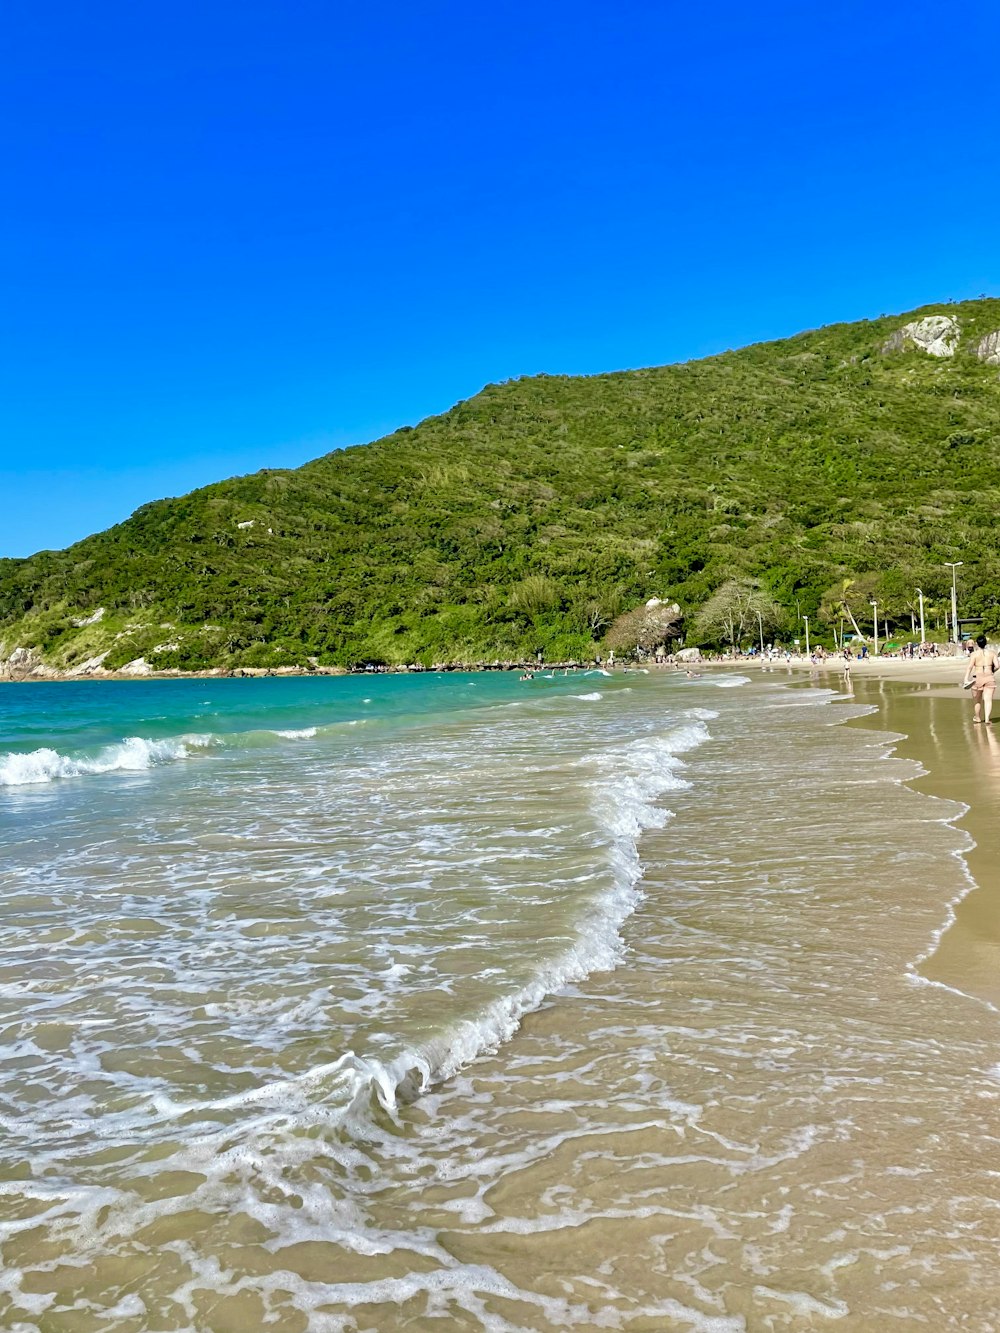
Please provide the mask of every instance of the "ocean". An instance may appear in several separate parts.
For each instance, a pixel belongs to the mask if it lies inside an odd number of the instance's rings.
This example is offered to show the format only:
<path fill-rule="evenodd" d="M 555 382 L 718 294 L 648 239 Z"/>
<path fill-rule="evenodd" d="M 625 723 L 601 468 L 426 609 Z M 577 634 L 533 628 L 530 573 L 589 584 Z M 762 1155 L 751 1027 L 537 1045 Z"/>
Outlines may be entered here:
<path fill-rule="evenodd" d="M 711 671 L 652 673 L 455 674 L 10 685 L 0 696 L 0 1328 L 31 1331 L 302 1330 L 714 1329 L 992 1327 L 1000 1291 L 993 1269 L 1000 1201 L 995 1173 L 974 1168 L 996 1156 L 1000 1015 L 987 1003 L 927 979 L 921 968 L 969 884 L 960 805 L 913 789 L 918 765 L 893 755 L 894 736 L 865 723 L 872 703 L 773 675 Z"/>

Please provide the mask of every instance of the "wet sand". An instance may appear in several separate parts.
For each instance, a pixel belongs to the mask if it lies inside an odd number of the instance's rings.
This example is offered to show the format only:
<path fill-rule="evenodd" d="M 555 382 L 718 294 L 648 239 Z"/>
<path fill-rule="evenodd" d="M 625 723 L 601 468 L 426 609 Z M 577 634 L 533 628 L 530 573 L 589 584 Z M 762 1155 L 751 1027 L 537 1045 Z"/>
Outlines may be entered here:
<path fill-rule="evenodd" d="M 835 702 L 808 716 L 809 685 L 773 696 L 771 724 L 761 731 L 738 709 L 699 758 L 699 786 L 673 802 L 677 819 L 644 839 L 646 900 L 626 928 L 630 962 L 613 974 L 597 975 L 528 1018 L 514 1041 L 417 1104 L 406 1118 L 411 1187 L 396 1191 L 379 1221 L 434 1241 L 446 1255 L 432 1290 L 445 1298 L 428 1308 L 426 1290 L 389 1284 L 357 1291 L 359 1328 L 433 1327 L 435 1314 L 448 1329 L 603 1327 L 645 1333 L 690 1330 L 735 1333 L 836 1326 L 852 1333 L 909 1328 L 996 1330 L 1000 1296 L 995 1270 L 1000 1188 L 993 1172 L 1000 1026 L 992 1009 L 997 885 L 990 869 L 989 823 L 1000 776 L 1000 739 L 971 724 L 971 703 L 954 684 L 955 662 L 900 680 L 872 670 L 855 683 L 854 702 L 879 710 L 838 727 Z M 482 1274 L 478 1306 L 455 1282 L 464 1273 Z M 979 887 L 966 870 L 964 830 L 980 842 L 970 857 Z"/>
<path fill-rule="evenodd" d="M 899 756 L 916 760 L 928 772 L 911 783 L 916 790 L 962 802 L 970 808 L 959 824 L 974 840 L 975 846 L 964 855 L 970 880 L 956 867 L 955 892 L 966 894 L 954 907 L 954 920 L 919 970 L 928 977 L 1000 1007 L 1000 793 L 1000 710 L 989 725 L 973 725 L 971 696 L 954 683 L 962 664 L 949 663 L 947 668 L 916 668 L 911 676 L 874 670 L 854 683 L 856 699 L 878 706 L 878 725 L 906 735 L 895 750 Z"/>
<path fill-rule="evenodd" d="M 965 894 L 954 906 L 954 917 L 919 970 L 930 979 L 978 997 L 1000 1008 L 1000 729 L 1000 708 L 995 708 L 990 726 L 974 725 L 972 695 L 961 688 L 965 667 L 964 657 L 932 659 L 871 659 L 853 664 L 851 688 L 856 701 L 878 707 L 878 717 L 861 722 L 905 735 L 895 749 L 899 756 L 917 761 L 928 772 L 911 783 L 916 790 L 961 802 L 970 808 L 959 823 L 976 843 L 963 857 L 969 874 L 956 873 L 955 894 Z M 846 689 L 842 661 L 832 661 L 818 668 L 803 660 L 781 668 L 792 683 L 807 676 L 811 683 Z"/>

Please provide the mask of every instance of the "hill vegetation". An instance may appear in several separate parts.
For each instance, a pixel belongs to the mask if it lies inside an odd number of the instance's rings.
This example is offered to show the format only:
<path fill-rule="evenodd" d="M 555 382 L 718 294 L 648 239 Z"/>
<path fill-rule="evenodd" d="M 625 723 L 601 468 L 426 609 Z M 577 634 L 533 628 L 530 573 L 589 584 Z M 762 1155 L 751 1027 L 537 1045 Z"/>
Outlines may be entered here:
<path fill-rule="evenodd" d="M 686 364 L 587 377 L 541 376 L 493 385 L 442 414 L 370 444 L 329 454 L 295 470 L 266 470 L 143 506 L 125 522 L 62 551 L 0 562 L 0 643 L 34 648 L 52 665 L 71 668 L 103 652 L 108 669 L 142 656 L 154 667 L 392 663 L 583 657 L 595 653 L 615 616 L 655 595 L 678 602 L 690 619 L 730 577 L 753 579 L 776 607 L 777 634 L 792 637 L 807 614 L 816 638 L 840 622 L 846 599 L 859 623 L 871 627 L 870 597 L 907 636 L 918 585 L 926 595 L 929 627 L 942 624 L 952 579 L 943 562 L 961 560 L 961 608 L 1000 625 L 1000 545 L 994 521 L 1000 505 L 1000 371 L 976 356 L 982 339 L 1000 328 L 1000 300 L 982 300 L 832 327 Z M 957 322 L 962 336 L 953 356 L 933 356 L 896 335 L 907 321 L 942 313 Z"/>

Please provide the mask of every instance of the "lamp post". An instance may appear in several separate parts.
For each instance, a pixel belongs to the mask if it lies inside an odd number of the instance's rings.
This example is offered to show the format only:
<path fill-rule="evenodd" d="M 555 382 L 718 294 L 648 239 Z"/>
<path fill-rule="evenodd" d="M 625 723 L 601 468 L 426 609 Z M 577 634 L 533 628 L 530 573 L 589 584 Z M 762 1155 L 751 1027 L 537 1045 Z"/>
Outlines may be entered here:
<path fill-rule="evenodd" d="M 802 618 L 805 624 L 805 648 L 806 656 L 810 656 L 809 635 L 809 617 L 804 614 Z"/>
<path fill-rule="evenodd" d="M 952 568 L 952 635 L 953 641 L 957 644 L 959 641 L 959 636 L 957 612 L 957 595 L 956 570 L 965 562 L 959 561 L 957 562 L 944 562 L 945 566 Z"/>
<path fill-rule="evenodd" d="M 919 600 L 920 628 L 920 639 L 921 645 L 925 643 L 924 603 L 924 596 L 921 588 L 916 588 Z"/>
<path fill-rule="evenodd" d="M 877 659 L 878 653 L 878 605 L 876 600 L 871 600 L 869 605 L 872 605 L 874 614 L 874 654 Z"/>

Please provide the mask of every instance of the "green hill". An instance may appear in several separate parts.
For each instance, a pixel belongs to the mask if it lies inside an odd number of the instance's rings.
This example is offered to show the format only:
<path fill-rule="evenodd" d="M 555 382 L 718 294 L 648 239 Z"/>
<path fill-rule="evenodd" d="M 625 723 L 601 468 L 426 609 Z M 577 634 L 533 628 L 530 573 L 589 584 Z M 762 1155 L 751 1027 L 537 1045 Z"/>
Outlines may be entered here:
<path fill-rule="evenodd" d="M 946 560 L 962 560 L 962 609 L 996 619 L 1000 600 L 1000 548 L 994 522 L 1000 503 L 1000 372 L 981 341 L 1000 327 L 1000 300 L 984 299 L 810 332 L 691 363 L 589 377 L 541 376 L 490 386 L 444 413 L 370 444 L 324 456 L 296 470 L 267 470 L 145 505 L 125 522 L 62 551 L 0 562 L 0 653 L 32 646 L 51 664 L 68 668 L 107 650 L 106 668 L 143 656 L 157 668 L 332 663 L 495 660 L 544 651 L 549 658 L 589 655 L 615 613 L 653 595 L 668 596 L 692 612 L 732 573 L 760 578 L 786 613 L 786 633 L 795 633 L 799 614 L 836 620 L 845 581 L 858 618 L 871 595 L 906 630 L 918 583 L 939 616 L 951 581 Z M 956 320 L 961 336 L 953 356 L 934 356 L 893 333 L 931 314 Z"/>

